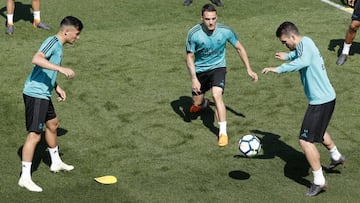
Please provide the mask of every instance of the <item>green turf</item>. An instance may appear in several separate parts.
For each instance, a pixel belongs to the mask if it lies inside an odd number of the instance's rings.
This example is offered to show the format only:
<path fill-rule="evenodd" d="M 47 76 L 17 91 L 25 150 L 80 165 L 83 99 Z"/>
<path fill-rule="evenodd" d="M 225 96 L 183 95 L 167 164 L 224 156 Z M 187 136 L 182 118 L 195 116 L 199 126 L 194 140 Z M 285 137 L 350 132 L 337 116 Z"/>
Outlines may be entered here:
<path fill-rule="evenodd" d="M 344 66 L 340 67 L 334 65 L 351 15 L 319 1 L 299 0 L 224 0 L 225 9 L 218 9 L 219 22 L 229 25 L 239 34 L 240 40 L 247 50 L 252 68 L 259 74 L 260 80 L 255 84 L 250 81 L 239 58 L 230 45 L 227 54 L 228 69 L 226 90 L 224 97 L 228 110 L 229 147 L 218 148 L 215 133 L 217 124 L 213 116 L 214 106 L 192 121 L 183 116 L 183 110 L 189 107 L 191 85 L 184 59 L 185 39 L 188 29 L 199 22 L 201 6 L 209 1 L 196 0 L 190 7 L 182 7 L 182 0 L 113 0 L 59 1 L 42 1 L 42 20 L 54 28 L 50 31 L 34 30 L 28 20 L 32 17 L 24 12 L 16 23 L 15 35 L 0 37 L 1 56 L 0 119 L 1 145 L 0 152 L 1 168 L 0 202 L 331 202 L 355 202 L 359 200 L 359 128 L 359 89 L 356 84 L 359 75 L 360 45 L 358 41 L 353 44 L 352 54 Z M 261 75 L 261 68 L 268 66 L 276 66 L 280 64 L 274 57 L 275 51 L 288 51 L 274 35 L 277 25 L 286 20 L 294 21 L 304 35 L 311 37 L 317 44 L 326 62 L 328 74 L 337 93 L 337 105 L 329 130 L 340 150 L 347 158 L 347 167 L 341 167 L 334 173 L 325 173 L 330 187 L 328 191 L 314 198 L 307 198 L 303 195 L 312 176 L 298 143 L 297 135 L 307 103 L 297 73 L 282 75 Z M 45 190 L 41 193 L 33 193 L 21 188 L 16 184 L 21 170 L 18 152 L 25 140 L 24 112 L 21 94 L 24 82 L 31 68 L 31 58 L 45 38 L 56 32 L 60 20 L 67 15 L 75 15 L 83 21 L 85 27 L 78 43 L 64 48 L 63 66 L 70 67 L 76 71 L 76 77 L 70 81 L 59 75 L 58 82 L 67 92 L 68 100 L 64 103 L 54 102 L 61 124 L 58 140 L 64 161 L 75 165 L 74 172 L 53 174 L 49 172 L 47 154 L 40 146 L 36 157 L 37 169 L 33 174 L 33 180 Z M 250 159 L 241 157 L 236 145 L 240 137 L 251 132 L 263 139 L 263 151 L 259 157 Z M 112 185 L 99 185 L 92 178 L 104 175 L 115 175 L 119 183 Z M 319 145 L 322 164 L 328 164 L 329 156 L 325 149 Z M 30 1 L 24 1 L 24 7 L 29 7 Z"/>

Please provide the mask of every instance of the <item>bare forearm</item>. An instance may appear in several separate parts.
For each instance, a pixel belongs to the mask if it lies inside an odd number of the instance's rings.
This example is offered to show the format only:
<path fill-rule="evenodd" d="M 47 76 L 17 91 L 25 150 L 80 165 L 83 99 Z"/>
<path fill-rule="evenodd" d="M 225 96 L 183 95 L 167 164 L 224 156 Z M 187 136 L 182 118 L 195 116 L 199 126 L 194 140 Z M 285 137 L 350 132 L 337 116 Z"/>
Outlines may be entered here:
<path fill-rule="evenodd" d="M 238 54 L 240 57 L 240 58 L 242 61 L 246 69 L 247 70 L 251 70 L 251 69 L 247 53 L 246 53 L 245 49 L 237 49 Z"/>
<path fill-rule="evenodd" d="M 257 75 L 251 68 L 247 53 L 244 47 L 238 42 L 235 47 L 237 51 L 239 56 L 244 64 L 245 67 L 248 74 L 255 83 L 258 79 L 258 77 Z"/>
<path fill-rule="evenodd" d="M 186 63 L 189 73 L 189 74 L 191 78 L 192 79 L 196 78 L 196 74 L 194 60 L 194 56 L 191 54 L 187 54 L 186 57 Z"/>

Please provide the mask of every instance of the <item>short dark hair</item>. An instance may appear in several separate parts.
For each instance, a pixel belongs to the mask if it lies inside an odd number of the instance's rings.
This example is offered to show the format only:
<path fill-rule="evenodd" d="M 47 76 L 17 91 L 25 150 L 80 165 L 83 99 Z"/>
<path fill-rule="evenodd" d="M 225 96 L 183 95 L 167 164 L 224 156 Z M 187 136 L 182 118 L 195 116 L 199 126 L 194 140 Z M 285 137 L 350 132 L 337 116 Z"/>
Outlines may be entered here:
<path fill-rule="evenodd" d="M 77 30 L 81 31 L 83 29 L 83 25 L 81 21 L 77 18 L 73 16 L 67 16 L 61 21 L 60 26 L 74 26 Z"/>
<path fill-rule="evenodd" d="M 298 30 L 298 29 L 294 23 L 287 21 L 285 22 L 283 22 L 278 28 L 276 32 L 276 35 L 278 38 L 284 35 L 288 35 L 293 34 L 298 35 L 300 34 Z"/>
<path fill-rule="evenodd" d="M 205 4 L 202 9 L 202 17 L 204 14 L 204 12 L 217 12 L 216 9 L 213 4 Z"/>

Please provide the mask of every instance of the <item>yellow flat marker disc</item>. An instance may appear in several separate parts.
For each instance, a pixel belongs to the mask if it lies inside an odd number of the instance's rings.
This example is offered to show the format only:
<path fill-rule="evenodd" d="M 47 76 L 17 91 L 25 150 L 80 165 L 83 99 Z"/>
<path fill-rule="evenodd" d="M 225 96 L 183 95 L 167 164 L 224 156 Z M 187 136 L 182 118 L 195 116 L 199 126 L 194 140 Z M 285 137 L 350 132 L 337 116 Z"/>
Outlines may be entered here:
<path fill-rule="evenodd" d="M 351 12 L 353 12 L 354 9 L 349 7 L 346 7 L 345 10 Z"/>
<path fill-rule="evenodd" d="M 117 178 L 114 176 L 109 175 L 107 176 L 103 176 L 95 178 L 93 179 L 96 181 L 102 184 L 113 184 L 117 182 Z"/>

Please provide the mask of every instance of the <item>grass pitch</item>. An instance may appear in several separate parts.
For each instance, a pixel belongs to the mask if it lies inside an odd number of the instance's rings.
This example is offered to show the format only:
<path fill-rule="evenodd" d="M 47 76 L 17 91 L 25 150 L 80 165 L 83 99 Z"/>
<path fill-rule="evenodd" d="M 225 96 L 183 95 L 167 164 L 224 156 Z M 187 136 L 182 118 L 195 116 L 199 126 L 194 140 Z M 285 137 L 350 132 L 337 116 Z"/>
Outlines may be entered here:
<path fill-rule="evenodd" d="M 224 97 L 228 110 L 228 122 L 229 146 L 222 148 L 217 147 L 216 136 L 217 125 L 213 115 L 214 105 L 195 119 L 190 119 L 182 112 L 190 106 L 190 81 L 184 60 L 185 40 L 188 29 L 200 21 L 201 5 L 210 2 L 197 0 L 189 7 L 182 7 L 182 0 L 159 1 L 155 0 L 54 1 L 42 1 L 42 20 L 52 26 L 52 31 L 34 30 L 30 22 L 31 14 L 24 12 L 17 18 L 14 36 L 0 36 L 1 53 L 0 58 L 1 75 L 0 126 L 2 145 L 0 152 L 2 182 L 0 192 L 1 202 L 265 202 L 355 202 L 359 200 L 359 135 L 359 89 L 356 84 L 359 75 L 360 45 L 355 41 L 348 61 L 341 67 L 336 66 L 335 62 L 350 20 L 350 15 L 319 1 L 274 0 L 266 1 L 224 0 L 225 8 L 218 8 L 218 21 L 232 27 L 239 36 L 248 53 L 252 68 L 259 74 L 260 79 L 256 84 L 250 81 L 239 58 L 230 45 L 227 53 L 228 75 Z M 275 51 L 288 51 L 275 37 L 275 29 L 285 20 L 293 21 L 304 35 L 311 37 L 317 44 L 325 60 L 329 76 L 337 93 L 337 104 L 329 130 L 339 149 L 347 158 L 347 165 L 325 175 L 329 184 L 329 190 L 313 198 L 306 198 L 303 194 L 312 180 L 311 172 L 298 143 L 297 137 L 303 115 L 307 105 L 297 73 L 282 75 L 261 75 L 262 67 L 282 64 L 274 58 Z M 41 193 L 33 193 L 21 188 L 17 184 L 20 168 L 19 150 L 25 140 L 24 113 L 21 93 L 25 79 L 31 69 L 31 58 L 45 38 L 56 32 L 60 21 L 66 15 L 78 16 L 85 25 L 80 41 L 74 45 L 65 47 L 63 65 L 74 69 L 77 75 L 72 81 L 59 76 L 58 81 L 67 92 L 68 100 L 64 103 L 54 103 L 61 123 L 58 140 L 63 160 L 76 166 L 74 172 L 51 174 L 47 165 L 49 160 L 43 144 L 39 146 L 36 156 L 36 169 L 32 178 L 45 190 Z M 251 159 L 242 157 L 237 147 L 238 139 L 251 132 L 263 139 L 263 150 L 260 156 Z M 115 175 L 119 182 L 112 185 L 100 185 L 92 179 L 104 175 Z M 322 164 L 327 165 L 329 160 L 328 152 L 319 145 Z M 31 2 L 23 2 L 22 11 L 28 10 Z"/>

